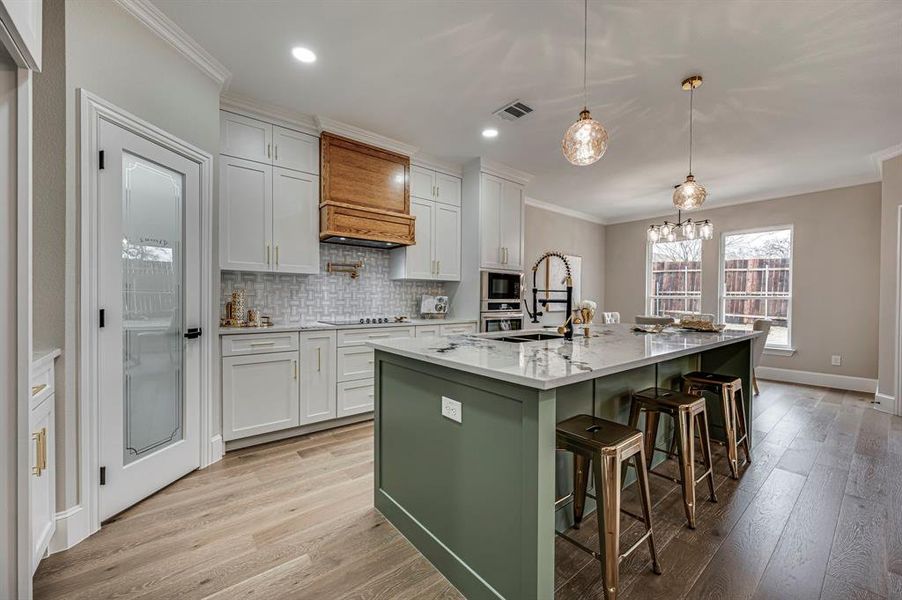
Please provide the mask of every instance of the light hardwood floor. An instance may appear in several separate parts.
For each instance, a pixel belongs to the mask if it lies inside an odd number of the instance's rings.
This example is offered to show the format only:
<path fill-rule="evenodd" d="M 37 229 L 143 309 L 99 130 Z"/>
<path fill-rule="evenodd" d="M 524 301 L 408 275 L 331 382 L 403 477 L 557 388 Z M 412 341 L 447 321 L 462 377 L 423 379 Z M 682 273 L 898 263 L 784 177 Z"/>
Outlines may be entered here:
<path fill-rule="evenodd" d="M 74 549 L 45 558 L 35 578 L 36 599 L 162 598 L 325 598 L 461 598 L 460 594 L 372 507 L 373 465 L 372 424 L 366 423 L 231 453 L 220 463 L 189 475 L 106 523 L 100 532 Z M 653 520 L 664 575 L 652 575 L 644 547 L 621 565 L 623 598 L 902 599 L 902 419 L 871 411 L 867 395 L 765 382 L 755 403 L 753 462 L 738 481 L 729 480 L 722 450 L 718 450 L 717 504 L 707 502 L 699 485 L 698 530 L 686 529 L 677 486 L 652 476 Z M 560 539 L 556 547 L 557 599 L 603 599 L 597 563 Z M 590 517 L 576 535 L 595 546 L 594 520 Z M 624 544 L 638 534 L 638 526 L 625 519 Z M 624 492 L 626 505 L 638 510 L 632 487 Z"/>

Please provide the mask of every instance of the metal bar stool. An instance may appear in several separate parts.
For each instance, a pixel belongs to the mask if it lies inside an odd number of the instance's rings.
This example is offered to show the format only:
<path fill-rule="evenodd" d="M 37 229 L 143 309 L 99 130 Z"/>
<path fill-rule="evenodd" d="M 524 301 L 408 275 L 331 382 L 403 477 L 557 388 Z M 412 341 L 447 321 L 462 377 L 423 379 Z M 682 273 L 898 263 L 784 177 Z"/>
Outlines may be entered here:
<path fill-rule="evenodd" d="M 684 507 L 689 527 L 694 529 L 696 525 L 696 497 L 695 486 L 707 478 L 710 501 L 716 502 L 709 431 L 705 399 L 696 396 L 659 388 L 648 388 L 632 395 L 629 423 L 630 427 L 637 427 L 641 412 L 645 411 L 645 453 L 650 473 L 681 485 Z M 671 416 L 675 424 L 674 433 L 669 450 L 656 447 L 658 418 L 661 413 Z M 674 478 L 651 469 L 655 450 L 678 459 L 680 478 Z M 699 433 L 704 471 L 696 478 L 695 459 L 695 427 Z"/>
<path fill-rule="evenodd" d="M 747 463 L 751 463 L 751 456 L 749 444 L 746 414 L 743 395 L 741 378 L 725 375 L 696 371 L 683 376 L 684 392 L 701 397 L 703 391 L 708 391 L 718 395 L 721 399 L 727 452 L 732 478 L 737 480 L 739 476 L 738 448 L 742 446 Z"/>
<path fill-rule="evenodd" d="M 655 574 L 661 573 L 655 549 L 651 520 L 651 507 L 642 432 L 634 428 L 588 415 L 579 415 L 558 423 L 556 431 L 556 448 L 574 453 L 574 491 L 555 502 L 555 511 L 572 502 L 574 506 L 574 518 L 577 527 L 582 519 L 586 495 L 596 500 L 599 543 L 599 552 L 594 551 L 561 531 L 555 533 L 601 562 L 601 574 L 607 600 L 616 600 L 619 586 L 619 563 L 647 540 Z M 638 475 L 643 517 L 621 509 L 620 484 L 621 463 L 633 457 Z M 647 531 L 627 550 L 620 555 L 620 512 L 644 523 Z M 587 465 L 592 464 L 597 496 L 588 495 Z"/>

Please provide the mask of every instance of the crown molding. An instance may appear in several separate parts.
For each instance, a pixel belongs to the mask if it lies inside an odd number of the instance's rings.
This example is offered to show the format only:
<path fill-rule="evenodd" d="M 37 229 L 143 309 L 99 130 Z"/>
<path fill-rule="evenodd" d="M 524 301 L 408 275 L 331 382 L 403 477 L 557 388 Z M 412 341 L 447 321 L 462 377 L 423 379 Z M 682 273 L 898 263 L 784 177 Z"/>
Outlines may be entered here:
<path fill-rule="evenodd" d="M 241 114 L 247 116 L 261 118 L 277 125 L 318 136 L 320 130 L 314 118 L 307 114 L 277 105 L 258 100 L 254 98 L 231 92 L 220 95 L 220 109 Z"/>
<path fill-rule="evenodd" d="M 865 174 L 839 179 L 828 183 L 813 185 L 803 185 L 785 189 L 782 193 L 769 193 L 734 199 L 692 211 L 692 214 L 699 213 L 704 213 L 706 218 L 717 218 L 706 216 L 708 212 L 739 205 L 776 200 L 809 194 L 835 190 L 880 182 L 880 179 L 872 175 Z M 667 210 L 657 210 L 618 218 L 606 219 L 606 225 L 615 225 L 653 219 L 672 217 L 677 210 L 674 206 Z M 689 214 L 684 211 L 684 215 Z"/>
<path fill-rule="evenodd" d="M 882 179 L 882 167 L 884 162 L 900 155 L 902 155 L 902 143 L 895 145 L 876 152 L 870 155 L 875 167 L 877 175 Z"/>
<path fill-rule="evenodd" d="M 566 216 L 602 225 L 608 224 L 600 217 L 584 212 L 575 210 L 538 200 L 527 196 L 525 200 L 526 205 L 535 207 L 544 210 L 557 213 Z"/>
<path fill-rule="evenodd" d="M 461 165 L 439 159 L 433 156 L 423 153 L 411 157 L 411 164 L 415 165 L 456 177 L 462 177 L 463 173 L 463 169 Z"/>
<path fill-rule="evenodd" d="M 479 157 L 465 166 L 465 171 L 480 171 L 525 186 L 533 179 L 533 175 L 501 163 Z"/>
<path fill-rule="evenodd" d="M 114 0 L 125 10 L 159 37 L 168 43 L 209 77 L 219 84 L 222 89 L 227 88 L 231 78 L 231 72 L 221 63 L 201 46 L 189 35 L 148 0 Z"/>
<path fill-rule="evenodd" d="M 351 125 L 322 116 L 316 115 L 315 120 L 320 130 L 391 151 L 410 157 L 417 153 L 418 147 Z"/>

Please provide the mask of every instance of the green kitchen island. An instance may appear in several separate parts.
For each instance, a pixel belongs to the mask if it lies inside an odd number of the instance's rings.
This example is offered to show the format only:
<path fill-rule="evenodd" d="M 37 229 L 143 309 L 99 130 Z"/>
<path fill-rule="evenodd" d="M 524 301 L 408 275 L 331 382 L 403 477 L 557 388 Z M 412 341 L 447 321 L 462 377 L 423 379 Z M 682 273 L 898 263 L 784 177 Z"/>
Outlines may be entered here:
<path fill-rule="evenodd" d="M 747 414 L 751 415 L 752 332 L 705 333 L 670 330 L 657 334 L 636 333 L 626 323 L 593 328 L 592 336 L 531 341 L 505 340 L 519 336 L 546 337 L 548 332 L 529 331 L 463 336 L 399 339 L 370 342 L 375 349 L 375 506 L 468 598 L 549 599 L 554 597 L 554 529 L 568 525 L 568 515 L 554 512 L 555 497 L 570 491 L 569 457 L 555 450 L 555 424 L 577 414 L 592 414 L 626 424 L 631 392 L 654 386 L 679 389 L 680 376 L 695 369 L 741 377 Z M 719 405 L 711 397 L 709 415 L 714 437 L 722 430 Z M 670 434 L 669 422 L 658 431 L 662 439 Z"/>

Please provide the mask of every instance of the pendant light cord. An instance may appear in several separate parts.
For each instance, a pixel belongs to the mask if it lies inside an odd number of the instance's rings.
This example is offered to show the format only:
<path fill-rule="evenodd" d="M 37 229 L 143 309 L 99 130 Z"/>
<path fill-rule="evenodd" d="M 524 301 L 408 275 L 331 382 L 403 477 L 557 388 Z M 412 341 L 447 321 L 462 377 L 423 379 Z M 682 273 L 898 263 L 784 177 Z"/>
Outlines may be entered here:
<path fill-rule="evenodd" d="M 692 175 L 692 158 L 693 136 L 693 108 L 694 88 L 695 90 L 694 82 L 690 82 L 690 116 L 689 131 L 690 135 L 689 144 L 689 175 Z"/>
<path fill-rule="evenodd" d="M 589 0 L 583 1 L 583 110 L 589 110 Z"/>

